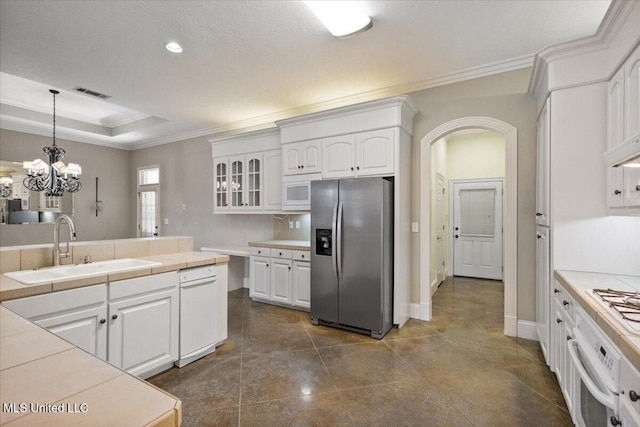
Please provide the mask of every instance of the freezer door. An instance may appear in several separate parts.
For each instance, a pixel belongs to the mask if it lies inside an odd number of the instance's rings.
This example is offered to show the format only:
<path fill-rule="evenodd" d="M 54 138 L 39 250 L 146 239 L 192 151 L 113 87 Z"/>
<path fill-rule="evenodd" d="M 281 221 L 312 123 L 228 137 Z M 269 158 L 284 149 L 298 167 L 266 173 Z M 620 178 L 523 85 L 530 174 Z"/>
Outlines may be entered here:
<path fill-rule="evenodd" d="M 384 200 L 384 180 L 380 178 L 340 180 L 339 202 L 343 205 L 338 227 L 341 231 L 337 244 L 340 248 L 341 259 L 337 259 L 340 273 L 339 281 L 339 324 L 375 331 L 382 331 L 383 308 L 384 236 L 383 206 Z"/>
<path fill-rule="evenodd" d="M 312 318 L 334 323 L 338 323 L 338 282 L 335 263 L 335 219 L 338 202 L 338 180 L 329 181 L 312 181 L 311 186 L 311 257 L 310 312 Z"/>

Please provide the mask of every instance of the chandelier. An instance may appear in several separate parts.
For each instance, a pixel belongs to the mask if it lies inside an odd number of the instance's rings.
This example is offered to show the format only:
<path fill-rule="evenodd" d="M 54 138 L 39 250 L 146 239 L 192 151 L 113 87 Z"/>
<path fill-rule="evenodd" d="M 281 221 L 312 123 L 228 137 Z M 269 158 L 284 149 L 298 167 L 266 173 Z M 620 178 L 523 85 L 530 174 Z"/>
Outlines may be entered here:
<path fill-rule="evenodd" d="M 56 90 L 49 90 L 53 95 L 53 142 L 52 146 L 44 147 L 42 152 L 49 157 L 49 164 L 42 160 L 38 159 L 23 162 L 24 169 L 27 169 L 27 176 L 24 180 L 24 186 L 32 191 L 44 191 L 46 196 L 62 196 L 64 192 L 74 193 L 80 190 L 82 186 L 78 177 L 81 173 L 81 169 L 80 165 L 73 163 L 66 165 L 61 161 L 65 154 L 65 150 L 56 145 L 55 132 L 56 107 L 55 102 L 55 96 L 60 92 Z"/>

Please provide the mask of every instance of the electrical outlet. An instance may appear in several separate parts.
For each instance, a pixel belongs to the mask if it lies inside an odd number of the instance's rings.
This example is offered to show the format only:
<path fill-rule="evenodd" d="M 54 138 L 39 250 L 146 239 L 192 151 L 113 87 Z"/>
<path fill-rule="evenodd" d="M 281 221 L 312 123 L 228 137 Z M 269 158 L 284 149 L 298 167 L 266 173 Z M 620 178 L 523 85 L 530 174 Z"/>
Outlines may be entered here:
<path fill-rule="evenodd" d="M 295 228 L 298 229 L 300 228 L 300 221 L 295 221 Z"/>
<path fill-rule="evenodd" d="M 164 224 L 167 225 L 169 224 L 169 219 L 167 218 L 164 219 Z"/>
<path fill-rule="evenodd" d="M 417 222 L 413 222 L 412 225 L 412 232 L 414 233 L 418 233 L 419 231 L 419 224 Z"/>
<path fill-rule="evenodd" d="M 292 229 L 293 227 L 294 222 L 291 220 L 289 220 L 288 223 L 288 228 Z"/>

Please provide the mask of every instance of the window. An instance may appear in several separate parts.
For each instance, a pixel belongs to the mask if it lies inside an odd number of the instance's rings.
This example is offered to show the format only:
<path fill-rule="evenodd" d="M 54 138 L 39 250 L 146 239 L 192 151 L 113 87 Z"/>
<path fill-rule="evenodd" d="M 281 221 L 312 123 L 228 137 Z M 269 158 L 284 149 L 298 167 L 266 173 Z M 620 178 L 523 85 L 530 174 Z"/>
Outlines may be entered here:
<path fill-rule="evenodd" d="M 138 168 L 138 196 L 137 207 L 138 229 L 137 233 L 138 237 L 154 237 L 160 235 L 160 204 L 159 200 L 160 186 L 160 170 L 158 166 L 152 166 L 150 167 Z"/>

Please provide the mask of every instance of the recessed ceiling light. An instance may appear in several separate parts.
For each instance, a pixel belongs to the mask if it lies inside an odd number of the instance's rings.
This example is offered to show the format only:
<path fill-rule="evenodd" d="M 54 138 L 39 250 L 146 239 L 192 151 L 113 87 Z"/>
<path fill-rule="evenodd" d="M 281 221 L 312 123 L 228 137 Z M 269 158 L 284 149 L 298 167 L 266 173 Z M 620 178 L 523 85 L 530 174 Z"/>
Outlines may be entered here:
<path fill-rule="evenodd" d="M 367 15 L 358 1 L 327 1 L 314 0 L 310 1 L 303 1 L 306 5 L 320 20 L 331 33 L 336 37 L 344 37 L 367 30 L 373 26 L 372 22 L 369 16 Z"/>
<path fill-rule="evenodd" d="M 165 46 L 167 50 L 173 53 L 181 53 L 183 50 L 181 46 L 176 42 L 170 42 L 165 45 Z"/>

